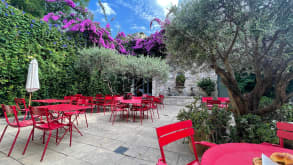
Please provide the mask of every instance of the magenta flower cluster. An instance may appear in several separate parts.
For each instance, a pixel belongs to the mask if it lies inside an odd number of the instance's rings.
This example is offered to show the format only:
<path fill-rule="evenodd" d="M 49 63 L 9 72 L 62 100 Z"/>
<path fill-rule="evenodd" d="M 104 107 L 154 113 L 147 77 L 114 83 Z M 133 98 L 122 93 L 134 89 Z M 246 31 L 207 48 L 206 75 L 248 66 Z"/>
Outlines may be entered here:
<path fill-rule="evenodd" d="M 44 16 L 43 20 L 47 22 L 51 20 L 51 21 L 55 21 L 59 20 L 58 24 L 59 23 L 62 23 L 61 28 L 65 30 L 77 33 L 82 33 L 87 34 L 84 36 L 87 36 L 89 41 L 101 47 L 102 47 L 119 50 L 118 51 L 123 54 L 128 54 L 128 50 L 127 52 L 123 45 L 126 37 L 124 33 L 119 33 L 115 39 L 112 38 L 110 32 L 110 26 L 108 23 L 105 28 L 100 27 L 100 23 L 99 22 L 95 22 L 83 16 L 87 15 L 88 11 L 88 10 L 78 6 L 71 0 L 46 0 L 47 2 L 54 3 L 63 3 L 71 8 L 76 11 L 76 13 L 72 13 L 68 15 L 66 15 L 62 12 L 61 11 L 57 12 L 57 14 L 52 13 L 48 13 L 48 14 Z"/>
<path fill-rule="evenodd" d="M 75 12 L 67 15 L 60 11 L 56 13 L 49 13 L 42 18 L 46 22 L 52 21 L 56 23 L 62 24 L 61 27 L 64 30 L 75 33 L 83 33 L 91 43 L 98 46 L 110 49 L 115 49 L 122 54 L 129 54 L 133 55 L 140 54 L 145 54 L 149 55 L 158 53 L 160 54 L 166 48 L 163 42 L 164 38 L 165 26 L 170 23 L 168 20 L 162 21 L 160 19 L 156 18 L 151 22 L 150 26 L 152 26 L 152 22 L 155 21 L 161 26 L 162 30 L 156 32 L 145 39 L 134 38 L 133 40 L 128 40 L 124 32 L 118 33 L 115 39 L 112 38 L 110 32 L 111 27 L 108 23 L 105 28 L 100 27 L 100 23 L 91 20 L 87 18 L 88 13 L 88 9 L 77 6 L 72 0 L 46 0 L 47 2 L 52 3 L 62 3 L 72 8 Z M 134 45 L 130 46 L 129 45 L 134 42 Z"/>

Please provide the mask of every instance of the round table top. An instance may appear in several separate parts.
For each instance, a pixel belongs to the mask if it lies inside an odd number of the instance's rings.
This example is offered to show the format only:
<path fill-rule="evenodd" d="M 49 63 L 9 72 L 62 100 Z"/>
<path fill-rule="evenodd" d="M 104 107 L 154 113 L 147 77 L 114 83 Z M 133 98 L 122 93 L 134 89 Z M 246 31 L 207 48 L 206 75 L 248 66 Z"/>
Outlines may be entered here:
<path fill-rule="evenodd" d="M 284 152 L 288 153 L 293 154 L 293 150 L 267 145 L 262 144 L 240 143 L 229 143 L 225 144 L 222 144 L 212 147 L 206 151 L 202 157 L 201 162 L 202 165 L 236 165 L 234 164 L 241 165 L 251 165 L 254 157 L 261 157 L 262 153 L 269 157 L 272 153 L 277 152 Z"/>
<path fill-rule="evenodd" d="M 123 99 L 119 101 L 122 103 L 127 104 L 141 104 L 142 102 L 142 100 L 140 99 L 131 99 L 127 100 Z"/>

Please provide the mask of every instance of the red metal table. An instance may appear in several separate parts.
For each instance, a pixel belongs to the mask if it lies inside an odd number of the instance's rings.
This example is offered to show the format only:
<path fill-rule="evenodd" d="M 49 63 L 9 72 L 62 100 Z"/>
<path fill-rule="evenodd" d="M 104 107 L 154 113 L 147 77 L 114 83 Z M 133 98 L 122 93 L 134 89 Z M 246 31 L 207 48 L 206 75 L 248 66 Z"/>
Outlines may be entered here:
<path fill-rule="evenodd" d="M 37 107 L 44 108 L 48 108 L 48 110 L 53 111 L 59 113 L 61 113 L 75 111 L 87 109 L 89 109 L 92 107 L 88 106 L 84 106 L 68 104 L 57 104 L 55 105 L 49 105 L 43 106 L 39 106 Z M 69 118 L 69 122 L 72 127 L 75 128 L 80 135 L 83 136 L 79 129 L 75 126 L 71 120 L 71 115 Z M 70 134 L 70 145 L 71 147 L 72 135 L 72 129 L 71 127 Z"/>
<path fill-rule="evenodd" d="M 71 101 L 69 100 L 55 99 L 45 99 L 41 100 L 32 100 L 32 102 L 45 103 L 51 104 L 52 103 L 68 103 Z"/>
<path fill-rule="evenodd" d="M 142 100 L 140 99 L 128 99 L 130 100 L 121 99 L 120 102 L 124 104 L 141 104 L 142 102 Z"/>
<path fill-rule="evenodd" d="M 205 152 L 201 160 L 201 165 L 236 165 L 234 164 L 241 165 L 249 165 L 253 164 L 252 161 L 254 157 L 261 157 L 262 153 L 269 157 L 272 153 L 277 152 L 284 152 L 288 153 L 293 154 L 293 150 L 278 147 L 267 145 L 260 144 L 242 143 L 229 143 L 225 144 L 222 144 L 212 147 Z"/>

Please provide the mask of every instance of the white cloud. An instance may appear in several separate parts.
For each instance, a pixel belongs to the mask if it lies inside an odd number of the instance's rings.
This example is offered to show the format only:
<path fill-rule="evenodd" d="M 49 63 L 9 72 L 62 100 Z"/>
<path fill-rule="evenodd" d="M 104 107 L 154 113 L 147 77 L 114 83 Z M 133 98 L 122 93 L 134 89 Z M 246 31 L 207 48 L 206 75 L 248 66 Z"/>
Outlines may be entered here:
<path fill-rule="evenodd" d="M 157 0 L 158 5 L 159 5 L 163 8 L 165 16 L 168 12 L 168 10 L 171 6 L 175 5 L 178 5 L 178 0 Z"/>
<path fill-rule="evenodd" d="M 112 9 L 108 3 L 104 2 L 102 2 L 103 6 L 104 6 L 106 15 L 116 15 L 116 12 Z M 102 9 L 98 2 L 96 4 L 98 8 L 97 10 L 102 14 L 104 14 Z"/>
<path fill-rule="evenodd" d="M 136 30 L 142 31 L 146 31 L 146 27 L 144 26 L 139 26 L 135 24 L 134 23 L 131 27 L 131 29 Z"/>
<path fill-rule="evenodd" d="M 155 18 L 164 18 L 164 12 L 162 12 L 162 8 L 155 3 L 154 2 L 153 0 L 127 0 L 127 2 L 124 1 L 126 0 L 117 0 L 116 3 L 131 10 L 136 15 L 139 17 L 144 19 L 150 22 L 152 20 Z"/>

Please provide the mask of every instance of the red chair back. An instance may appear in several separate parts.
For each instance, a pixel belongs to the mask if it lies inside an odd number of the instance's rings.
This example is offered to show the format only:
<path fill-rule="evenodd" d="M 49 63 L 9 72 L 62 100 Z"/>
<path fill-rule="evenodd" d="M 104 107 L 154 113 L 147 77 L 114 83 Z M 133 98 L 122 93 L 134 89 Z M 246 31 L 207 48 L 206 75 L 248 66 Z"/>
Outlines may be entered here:
<path fill-rule="evenodd" d="M 26 105 L 26 102 L 24 98 L 16 98 L 14 99 L 16 106 L 16 110 L 20 112 L 20 111 L 24 111 L 25 112 L 24 119 L 25 121 L 28 112 L 29 110 Z"/>
<path fill-rule="evenodd" d="M 77 104 L 77 102 L 79 98 L 80 97 L 71 96 L 70 100 L 70 104 Z"/>
<path fill-rule="evenodd" d="M 132 96 L 132 99 L 142 99 L 142 96 Z"/>
<path fill-rule="evenodd" d="M 101 94 L 96 94 L 96 97 L 103 97 L 103 95 Z"/>
<path fill-rule="evenodd" d="M 18 117 L 17 115 L 18 113 L 16 109 L 16 106 L 13 106 L 1 104 L 2 109 L 4 113 L 5 118 L 8 125 L 14 127 L 20 127 Z M 9 121 L 9 117 L 8 116 L 12 114 L 14 117 L 13 121 Z M 18 125 L 12 124 L 16 122 L 16 123 Z"/>
<path fill-rule="evenodd" d="M 218 97 L 217 100 L 220 100 L 222 103 L 226 103 L 230 101 L 229 97 Z"/>
<path fill-rule="evenodd" d="M 213 100 L 213 97 L 202 97 L 201 101 L 202 99 L 202 103 L 207 103 L 208 100 Z"/>
<path fill-rule="evenodd" d="M 29 108 L 31 113 L 32 117 L 33 124 L 36 128 L 45 129 L 46 127 L 39 127 L 39 125 L 42 125 L 47 124 L 47 127 L 49 129 L 51 129 L 50 121 L 52 120 L 52 117 L 50 113 L 49 112 L 48 108 L 31 107 Z"/>
<path fill-rule="evenodd" d="M 280 146 L 283 147 L 284 147 L 284 139 L 293 140 L 293 124 L 284 122 L 277 122 L 276 127 L 277 125 L 277 135 L 279 138 Z"/>
<path fill-rule="evenodd" d="M 15 101 L 17 110 L 26 109 L 27 109 L 26 102 L 24 98 L 15 98 L 14 101 Z M 21 106 L 23 107 L 20 107 Z"/>
<path fill-rule="evenodd" d="M 64 100 L 71 100 L 71 97 L 73 96 L 64 96 Z"/>
<path fill-rule="evenodd" d="M 83 95 L 81 94 L 76 94 L 73 96 L 80 97 Z"/>
<path fill-rule="evenodd" d="M 192 122 L 191 120 L 187 120 L 187 121 L 178 122 L 173 124 L 171 124 L 164 126 L 156 128 L 157 135 L 162 158 L 163 162 L 166 163 L 165 155 L 164 152 L 163 147 L 168 144 L 172 142 L 176 141 L 183 138 L 190 137 L 192 144 L 192 146 L 194 151 L 194 155 L 197 161 L 198 159 L 199 161 L 198 156 L 196 150 L 196 148 L 194 142 L 194 130 L 192 126 Z"/>

